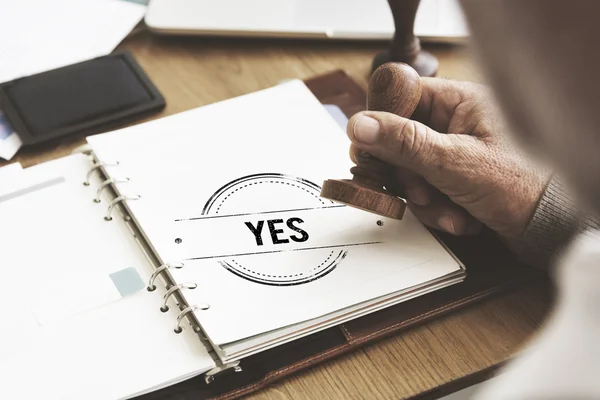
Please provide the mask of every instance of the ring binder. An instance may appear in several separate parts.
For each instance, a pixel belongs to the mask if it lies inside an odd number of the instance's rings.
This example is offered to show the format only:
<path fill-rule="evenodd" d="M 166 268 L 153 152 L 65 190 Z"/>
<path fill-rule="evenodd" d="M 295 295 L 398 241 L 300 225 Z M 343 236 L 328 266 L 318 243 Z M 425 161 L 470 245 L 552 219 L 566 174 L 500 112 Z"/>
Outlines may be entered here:
<path fill-rule="evenodd" d="M 179 311 L 174 328 L 175 333 L 182 333 L 181 322 L 187 318 L 195 333 L 207 350 L 216 367 L 205 373 L 204 381 L 208 384 L 214 381 L 216 375 L 225 370 L 234 369 L 237 373 L 242 371 L 239 361 L 223 363 L 204 331 L 193 311 L 198 310 L 205 310 L 210 308 L 210 304 L 190 305 L 180 291 L 184 289 L 195 289 L 198 285 L 194 283 L 185 283 L 177 284 L 169 272 L 171 268 L 182 268 L 185 264 L 178 262 L 166 263 L 154 254 L 152 247 L 145 242 L 145 237 L 136 224 L 129 215 L 128 207 L 126 205 L 119 208 L 124 214 L 124 221 L 129 226 L 148 259 L 156 267 L 149 280 L 147 291 L 154 291 L 156 278 L 160 275 L 165 279 L 167 290 L 163 298 L 163 303 L 160 308 L 161 312 L 168 312 L 167 300 L 173 295 L 177 300 Z M 91 176 L 95 170 L 99 170 L 102 181 L 93 202 L 98 203 L 103 192 L 108 189 L 116 196 L 109 204 L 104 220 L 112 221 L 112 211 L 118 204 L 128 200 L 139 200 L 141 195 L 128 196 L 121 193 L 115 184 L 121 182 L 129 182 L 130 178 L 112 178 L 104 166 L 117 166 L 120 162 L 108 163 L 100 161 L 91 148 L 83 146 L 76 150 L 90 157 L 92 165 L 86 176 L 85 186 L 89 186 Z"/>
<path fill-rule="evenodd" d="M 169 288 L 163 297 L 163 303 L 160 309 L 163 312 L 167 312 L 169 309 L 168 305 L 167 307 L 167 302 L 170 296 L 175 292 L 179 290 L 186 289 L 194 289 L 198 286 L 197 285 L 196 283 L 181 283 Z"/>
<path fill-rule="evenodd" d="M 192 312 L 198 310 L 208 310 L 211 306 L 207 304 L 203 304 L 201 305 L 195 305 L 189 306 L 182 310 L 177 316 L 175 325 L 174 330 L 175 333 L 178 334 L 182 332 L 181 324 L 181 320 L 190 312 Z"/>
<path fill-rule="evenodd" d="M 153 291 L 157 288 L 154 284 L 155 280 L 158 276 L 160 274 L 167 269 L 172 268 L 174 268 L 179 269 L 184 267 L 184 263 L 166 263 L 157 268 L 156 269 L 152 274 L 149 280 L 149 283 L 147 289 L 149 291 Z"/>
<path fill-rule="evenodd" d="M 104 166 L 115 166 L 119 165 L 119 161 L 113 163 L 99 162 L 94 163 L 90 169 L 87 173 L 86 179 L 83 184 L 86 186 L 90 186 L 90 179 L 93 172 L 103 167 Z"/>
<path fill-rule="evenodd" d="M 138 195 L 133 196 L 129 196 L 121 195 L 112 200 L 108 207 L 107 214 L 104 218 L 107 222 L 112 220 L 112 216 L 111 216 L 113 208 L 120 202 L 122 202 L 128 200 L 138 200 L 142 197 Z"/>
<path fill-rule="evenodd" d="M 100 203 L 100 197 L 103 190 L 111 184 L 116 183 L 124 183 L 129 182 L 129 178 L 125 177 L 126 178 L 110 178 L 102 182 L 97 192 L 96 198 L 94 200 L 95 203 Z"/>
<path fill-rule="evenodd" d="M 238 364 L 240 364 L 240 361 L 233 361 L 235 362 L 231 362 L 224 364 L 223 364 L 205 373 L 205 384 L 209 384 L 214 381 L 215 377 L 215 375 L 219 374 L 219 373 L 228 369 L 232 369 L 236 372 L 242 372 L 242 367 Z"/>

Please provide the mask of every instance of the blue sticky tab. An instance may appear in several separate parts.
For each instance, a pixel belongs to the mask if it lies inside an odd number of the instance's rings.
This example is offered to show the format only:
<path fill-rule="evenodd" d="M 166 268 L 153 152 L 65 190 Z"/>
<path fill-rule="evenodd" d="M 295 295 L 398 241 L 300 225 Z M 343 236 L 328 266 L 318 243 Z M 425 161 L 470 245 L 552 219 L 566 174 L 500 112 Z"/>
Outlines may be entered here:
<path fill-rule="evenodd" d="M 142 289 L 145 285 L 139 274 L 135 268 L 131 267 L 110 274 L 110 277 L 122 297 L 124 297 L 137 292 Z"/>

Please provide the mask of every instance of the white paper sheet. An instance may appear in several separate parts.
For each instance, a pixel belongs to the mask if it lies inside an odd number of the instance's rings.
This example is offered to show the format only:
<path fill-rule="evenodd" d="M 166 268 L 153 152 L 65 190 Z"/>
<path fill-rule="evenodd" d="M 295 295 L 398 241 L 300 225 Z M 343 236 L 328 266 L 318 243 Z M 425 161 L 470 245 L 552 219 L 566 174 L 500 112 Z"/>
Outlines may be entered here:
<path fill-rule="evenodd" d="M 17 178 L 17 176 L 23 171 L 21 164 L 16 162 L 0 167 L 0 186 L 4 180 L 8 181 L 9 180 L 11 181 Z"/>
<path fill-rule="evenodd" d="M 266 90 L 119 131 L 87 138 L 99 159 L 119 160 L 119 166 L 109 168 L 111 174 L 130 177 L 130 183 L 118 185 L 123 194 L 142 195 L 140 200 L 127 203 L 161 257 L 169 261 L 183 261 L 186 267 L 171 272 L 178 282 L 196 282 L 198 288 L 182 292 L 191 304 L 209 303 L 211 309 L 195 312 L 211 339 L 218 344 L 228 343 L 320 316 L 458 271 L 459 264 L 409 212 L 403 221 L 390 220 L 346 207 L 336 208 L 334 203 L 319 197 L 320 186 L 325 179 L 349 177 L 351 164 L 348 155 L 349 140 L 339 126 L 301 81 L 292 81 Z M 259 219 L 263 221 L 262 244 L 257 243 L 246 222 L 257 228 Z M 310 238 L 305 241 L 299 229 L 304 227 Z M 224 257 L 205 258 L 226 253 Z M 301 218 L 290 224 L 290 218 Z"/>
<path fill-rule="evenodd" d="M 138 24 L 145 12 L 146 7 L 142 5 L 118 0 L 0 0 L 0 83 L 14 79 L 80 62 L 110 53 L 130 32 Z"/>
<path fill-rule="evenodd" d="M 110 289 L 109 273 L 133 267 L 146 283 L 153 269 L 123 221 L 117 218 L 109 222 L 103 220 L 110 197 L 106 191 L 101 203 L 93 203 L 100 181 L 94 176 L 90 187 L 82 185 L 91 161 L 79 154 L 22 170 L 9 184 L 0 186 L 0 218 L 3 228 L 0 232 L 0 271 L 4 284 L 0 293 L 0 304 L 5 305 L 0 321 L 0 399 L 117 399 L 126 398 L 173 383 L 210 369 L 214 364 L 199 340 L 189 329 L 178 335 L 173 332 L 174 315 L 160 313 L 159 308 L 164 292 L 161 288 L 153 292 L 141 290 L 123 297 L 104 290 Z M 63 310 L 53 310 L 52 307 L 67 307 Z"/>
<path fill-rule="evenodd" d="M 359 308 L 354 306 L 314 319 L 242 340 L 221 346 L 221 351 L 223 359 L 228 361 L 240 359 L 276 346 L 340 324 L 388 307 L 452 285 L 464 281 L 464 276 L 457 275 L 454 279 L 443 279 L 440 283 L 423 285 L 414 289 L 404 291 L 403 295 L 396 293 L 362 303 Z"/>

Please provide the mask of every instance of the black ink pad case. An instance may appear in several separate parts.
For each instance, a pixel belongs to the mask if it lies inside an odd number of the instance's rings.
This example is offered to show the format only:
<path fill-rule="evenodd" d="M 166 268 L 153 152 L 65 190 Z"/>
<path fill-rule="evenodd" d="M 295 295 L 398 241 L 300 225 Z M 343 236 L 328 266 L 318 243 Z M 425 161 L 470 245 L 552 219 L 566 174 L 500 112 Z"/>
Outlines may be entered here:
<path fill-rule="evenodd" d="M 149 113 L 163 109 L 165 105 L 164 98 L 129 52 L 121 52 L 10 81 L 0 85 L 0 108 L 3 112 L 24 144 L 35 144 L 58 138 L 81 133 L 91 134 L 124 124 Z"/>

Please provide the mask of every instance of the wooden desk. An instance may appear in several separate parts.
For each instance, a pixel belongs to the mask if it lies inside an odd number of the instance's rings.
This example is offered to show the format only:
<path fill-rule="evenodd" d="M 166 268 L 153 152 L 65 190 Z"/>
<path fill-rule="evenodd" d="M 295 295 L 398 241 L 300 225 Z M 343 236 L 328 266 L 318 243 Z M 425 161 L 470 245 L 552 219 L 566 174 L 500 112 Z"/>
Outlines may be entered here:
<path fill-rule="evenodd" d="M 510 358 L 538 327 L 546 312 L 549 301 L 546 289 L 540 285 L 495 298 L 363 349 L 281 382 L 251 397 L 255 399 L 315 399 L 319 398 L 360 399 L 366 398 L 395 399 L 415 396 L 499 364 Z M 158 38 L 144 32 L 126 40 L 121 47 L 131 50 L 166 98 L 167 106 L 163 113 L 148 119 L 154 119 L 268 87 L 288 78 L 306 78 L 340 68 L 344 69 L 366 89 L 372 57 L 384 46 L 380 44 L 349 44 L 314 42 L 226 40 L 191 38 Z M 478 81 L 480 75 L 469 60 L 466 49 L 445 46 L 429 48 L 440 60 L 440 77 Z M 76 146 L 83 143 L 84 139 L 69 139 L 51 148 L 22 151 L 17 158 L 25 167 L 68 154 Z"/>

